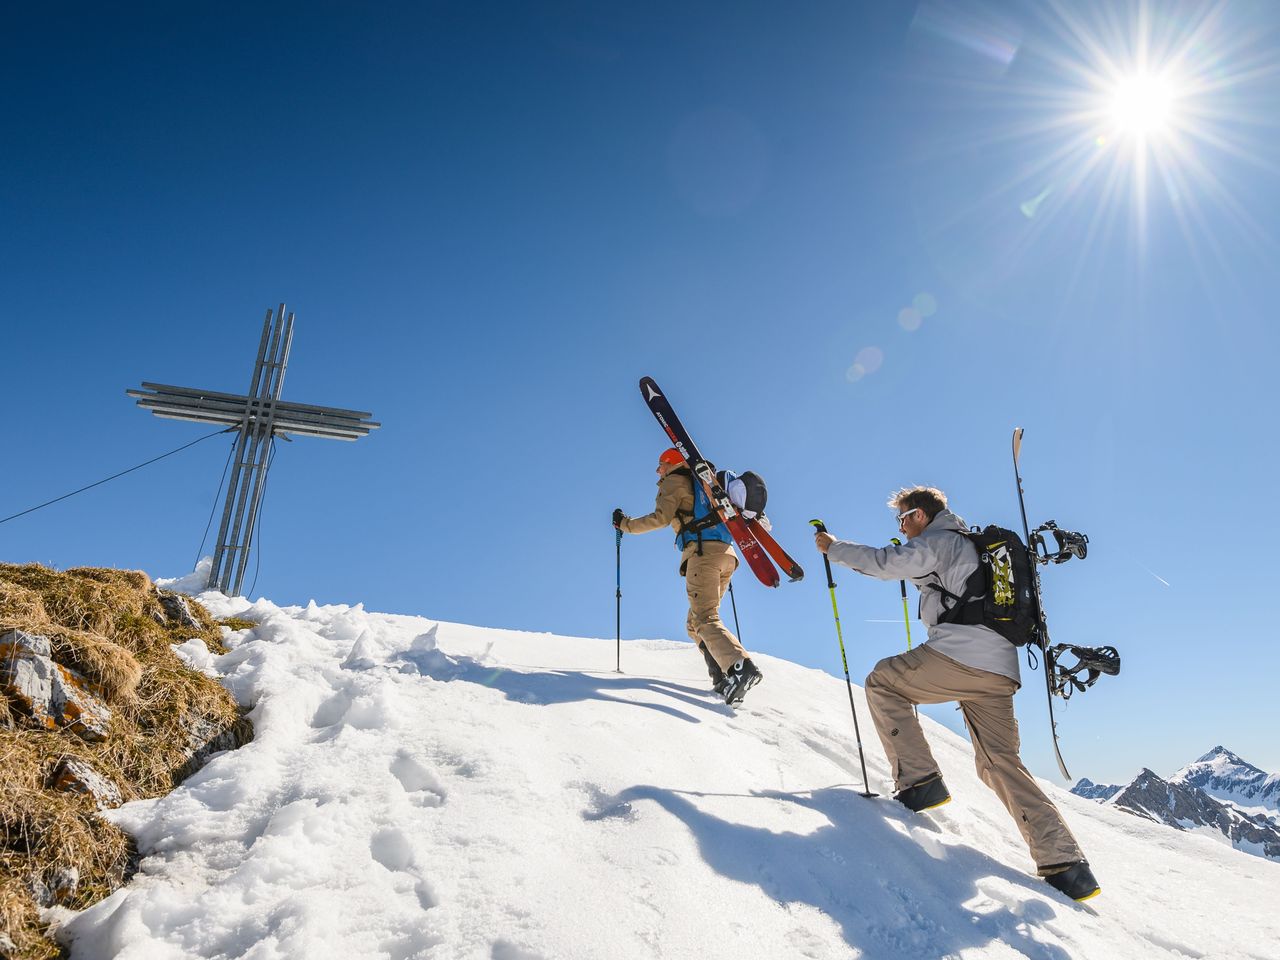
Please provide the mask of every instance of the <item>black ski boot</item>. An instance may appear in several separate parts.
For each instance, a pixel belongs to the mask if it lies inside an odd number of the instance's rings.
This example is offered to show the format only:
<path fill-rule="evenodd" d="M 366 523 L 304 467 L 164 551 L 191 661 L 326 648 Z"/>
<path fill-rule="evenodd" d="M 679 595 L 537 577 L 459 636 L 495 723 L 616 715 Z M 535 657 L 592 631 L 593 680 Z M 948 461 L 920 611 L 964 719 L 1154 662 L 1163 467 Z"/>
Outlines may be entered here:
<path fill-rule="evenodd" d="M 724 702 L 729 705 L 734 705 L 741 702 L 747 691 L 762 680 L 763 675 L 748 657 L 735 662 L 726 673 L 725 684 L 723 692 Z"/>
<path fill-rule="evenodd" d="M 723 692 L 727 682 L 725 674 L 716 661 L 710 654 L 704 644 L 699 643 L 698 648 L 704 657 L 712 684 L 713 691 L 719 696 L 723 697 Z"/>
<path fill-rule="evenodd" d="M 1071 864 L 1054 866 L 1046 869 L 1053 871 L 1044 878 L 1048 884 L 1075 901 L 1083 901 L 1100 894 L 1100 887 L 1087 862 L 1082 860 Z"/>
<path fill-rule="evenodd" d="M 951 796 L 942 779 L 940 773 L 934 773 L 911 786 L 896 793 L 893 798 L 914 812 L 920 812 L 940 806 L 950 801 Z"/>

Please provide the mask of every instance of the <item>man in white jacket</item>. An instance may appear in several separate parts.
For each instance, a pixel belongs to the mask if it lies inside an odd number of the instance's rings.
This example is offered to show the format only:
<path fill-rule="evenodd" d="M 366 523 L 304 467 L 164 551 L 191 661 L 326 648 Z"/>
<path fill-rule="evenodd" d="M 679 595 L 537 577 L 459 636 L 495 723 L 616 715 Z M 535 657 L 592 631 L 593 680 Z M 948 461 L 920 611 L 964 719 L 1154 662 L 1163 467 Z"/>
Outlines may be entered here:
<path fill-rule="evenodd" d="M 995 792 L 1014 819 L 1036 863 L 1039 874 L 1071 898 L 1082 900 L 1101 892 L 1079 846 L 1057 810 L 1022 763 L 1012 697 L 1020 685 L 1018 648 L 983 624 L 939 623 L 947 609 L 944 591 L 954 597 L 964 596 L 967 579 L 978 568 L 977 550 L 963 533 L 967 528 L 959 517 L 947 510 L 947 496 L 933 487 L 916 487 L 898 491 L 889 499 L 907 543 L 880 548 L 839 540 L 823 531 L 816 534 L 816 546 L 833 561 L 866 575 L 885 580 L 909 579 L 920 589 L 919 618 L 927 625 L 928 642 L 907 652 L 881 660 L 866 679 L 865 688 L 869 708 L 895 778 L 896 799 L 917 812 L 949 802 L 950 796 L 914 711 L 914 705 L 956 701 L 960 706 L 972 740 L 979 777 Z"/>

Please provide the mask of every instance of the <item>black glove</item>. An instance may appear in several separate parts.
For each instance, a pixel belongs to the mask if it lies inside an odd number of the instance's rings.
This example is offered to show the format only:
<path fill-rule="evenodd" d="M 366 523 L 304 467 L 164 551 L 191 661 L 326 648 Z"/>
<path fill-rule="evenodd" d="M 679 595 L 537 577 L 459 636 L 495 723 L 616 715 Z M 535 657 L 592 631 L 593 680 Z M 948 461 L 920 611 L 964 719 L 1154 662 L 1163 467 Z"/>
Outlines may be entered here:
<path fill-rule="evenodd" d="M 612 523 L 615 528 L 620 529 L 621 522 L 626 518 L 621 508 L 615 508 L 612 514 Z"/>

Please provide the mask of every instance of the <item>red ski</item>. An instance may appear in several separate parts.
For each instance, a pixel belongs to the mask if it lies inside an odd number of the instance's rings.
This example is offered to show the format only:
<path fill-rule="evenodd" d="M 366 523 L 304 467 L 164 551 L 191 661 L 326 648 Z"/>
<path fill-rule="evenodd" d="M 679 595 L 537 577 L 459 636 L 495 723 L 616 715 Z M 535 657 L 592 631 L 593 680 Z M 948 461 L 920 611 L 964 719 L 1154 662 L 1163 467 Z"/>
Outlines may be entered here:
<path fill-rule="evenodd" d="M 756 534 L 757 530 L 772 542 L 772 538 L 754 520 L 748 521 L 742 517 L 716 479 L 714 468 L 700 453 L 667 400 L 652 378 L 646 377 L 640 381 L 640 389 L 648 406 L 693 474 L 701 483 L 712 505 L 729 531 L 736 545 L 761 583 L 769 587 L 776 587 L 780 582 L 780 576 Z M 798 570 L 798 566 L 791 562 L 788 567 Z"/>
<path fill-rule="evenodd" d="M 756 540 L 783 572 L 788 576 L 790 582 L 797 582 L 803 578 L 804 572 L 800 566 L 772 537 L 770 532 L 765 529 L 755 518 L 746 520 L 747 527 Z"/>

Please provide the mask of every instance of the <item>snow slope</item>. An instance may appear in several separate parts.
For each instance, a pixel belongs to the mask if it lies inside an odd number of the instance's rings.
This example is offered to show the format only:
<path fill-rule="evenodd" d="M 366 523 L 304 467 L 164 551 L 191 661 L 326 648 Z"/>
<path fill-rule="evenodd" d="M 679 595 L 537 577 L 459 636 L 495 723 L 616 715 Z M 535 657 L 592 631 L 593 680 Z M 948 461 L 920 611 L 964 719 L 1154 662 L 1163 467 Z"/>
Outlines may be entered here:
<path fill-rule="evenodd" d="M 914 815 L 889 800 L 863 800 L 845 681 L 770 657 L 757 658 L 767 677 L 736 714 L 709 696 L 701 658 L 687 642 L 625 642 L 618 674 L 613 642 L 484 629 L 338 606 L 289 608 L 207 594 L 200 598 L 219 616 L 244 616 L 260 625 L 229 636 L 230 654 L 214 657 L 190 642 L 181 648 L 192 663 L 220 674 L 242 704 L 252 705 L 257 738 L 241 750 L 222 754 L 168 797 L 121 807 L 111 816 L 134 835 L 145 858 L 133 883 L 61 927 L 75 960 L 200 957 L 485 960 L 828 958 L 1276 958 L 1280 953 L 1280 865 L 1231 850 L 1207 837 L 1183 834 L 1048 787 L 1091 857 L 1104 894 L 1082 906 L 1060 897 L 1038 878 L 1009 816 L 975 776 L 968 742 L 924 720 L 956 802 L 927 815 Z M 859 689 L 855 691 L 873 789 L 885 793 L 887 769 Z"/>

